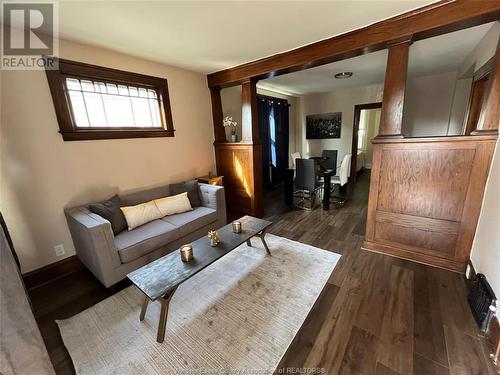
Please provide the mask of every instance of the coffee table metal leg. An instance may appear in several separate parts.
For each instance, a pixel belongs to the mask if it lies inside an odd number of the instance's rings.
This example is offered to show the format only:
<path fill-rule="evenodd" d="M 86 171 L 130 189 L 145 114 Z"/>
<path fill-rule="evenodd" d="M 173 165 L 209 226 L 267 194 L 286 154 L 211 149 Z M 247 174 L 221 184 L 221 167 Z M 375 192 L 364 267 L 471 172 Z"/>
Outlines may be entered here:
<path fill-rule="evenodd" d="M 266 232 L 264 231 L 262 231 L 259 237 L 260 237 L 261 240 L 265 248 L 268 255 L 271 255 L 269 248 L 265 240 L 265 236 Z"/>
<path fill-rule="evenodd" d="M 161 305 L 161 309 L 158 328 L 157 337 L 157 342 L 162 343 L 164 340 L 167 320 L 169 307 L 169 304 L 175 291 L 177 287 L 159 299 Z"/>
<path fill-rule="evenodd" d="M 149 298 L 146 296 L 145 295 L 141 310 L 140 315 L 140 321 L 143 321 L 145 317 L 145 315 L 149 302 Z"/>
<path fill-rule="evenodd" d="M 252 247 L 251 240 L 252 239 L 248 239 L 246 242 L 247 246 Z"/>
<path fill-rule="evenodd" d="M 266 234 L 265 230 L 262 231 L 254 235 L 255 237 L 259 237 L 261 240 L 266 251 L 268 255 L 271 255 L 269 248 L 265 240 L 265 236 Z M 251 240 L 247 240 L 247 245 L 248 243 Z M 248 245 L 251 246 L 251 245 L 252 244 Z"/>

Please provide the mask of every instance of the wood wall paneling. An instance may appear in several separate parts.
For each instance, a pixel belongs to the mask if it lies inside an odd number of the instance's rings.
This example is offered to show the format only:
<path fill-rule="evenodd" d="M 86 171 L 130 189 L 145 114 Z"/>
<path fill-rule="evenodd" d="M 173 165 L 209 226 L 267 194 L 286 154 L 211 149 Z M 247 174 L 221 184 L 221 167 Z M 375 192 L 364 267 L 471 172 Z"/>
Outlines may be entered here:
<path fill-rule="evenodd" d="M 421 145 L 417 148 L 407 145 L 403 148 L 391 146 L 385 147 L 382 152 L 378 201 L 377 210 L 446 220 L 459 221 L 462 215 L 463 203 L 467 193 L 467 187 L 475 152 L 475 148 L 463 147 L 456 149 L 439 149 L 433 144 Z"/>
<path fill-rule="evenodd" d="M 479 1 L 445 0 L 375 23 L 369 26 L 285 52 L 217 72 L 208 75 L 208 87 L 218 86 L 225 87 L 237 85 L 251 78 L 263 79 L 345 59 L 384 49 L 389 41 L 412 35 L 414 41 L 470 27 L 500 19 L 500 1 Z"/>
<path fill-rule="evenodd" d="M 496 136 L 470 136 L 468 137 L 448 137 L 424 139 L 386 139 L 374 140 L 374 152 L 365 241 L 363 245 L 364 249 L 395 256 L 459 272 L 464 272 L 468 260 L 482 203 L 482 199 L 496 140 Z"/>
<path fill-rule="evenodd" d="M 409 52 L 409 48 L 411 41 L 411 37 L 407 37 L 406 40 L 399 42 L 390 46 L 388 56 L 385 78 L 381 116 L 379 133 L 377 137 L 397 137 L 402 138 L 402 122 L 407 72 Z"/>
<path fill-rule="evenodd" d="M 262 202 L 262 188 L 261 177 L 259 177 L 259 170 L 254 168 L 257 164 L 254 161 L 260 157 L 260 146 L 249 143 L 228 143 L 215 143 L 217 170 L 218 174 L 223 175 L 225 189 L 227 210 L 231 212 L 251 215 L 259 217 L 263 215 Z"/>

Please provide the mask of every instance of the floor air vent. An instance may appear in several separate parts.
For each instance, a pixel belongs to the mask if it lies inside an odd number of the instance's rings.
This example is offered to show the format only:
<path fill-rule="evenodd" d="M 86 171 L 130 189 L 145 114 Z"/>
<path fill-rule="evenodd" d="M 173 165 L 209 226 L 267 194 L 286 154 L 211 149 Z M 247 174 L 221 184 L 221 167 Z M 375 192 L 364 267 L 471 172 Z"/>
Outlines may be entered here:
<path fill-rule="evenodd" d="M 487 332 L 490 320 L 496 309 L 496 297 L 494 293 L 483 274 L 479 274 L 478 273 L 468 297 L 469 304 L 474 317 L 482 332 Z"/>

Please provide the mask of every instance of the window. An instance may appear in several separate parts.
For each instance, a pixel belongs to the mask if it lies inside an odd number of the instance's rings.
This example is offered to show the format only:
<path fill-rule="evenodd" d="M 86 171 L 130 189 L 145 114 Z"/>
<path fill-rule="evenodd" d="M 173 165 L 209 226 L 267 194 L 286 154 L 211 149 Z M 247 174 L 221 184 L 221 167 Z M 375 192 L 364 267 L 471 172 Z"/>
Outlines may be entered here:
<path fill-rule="evenodd" d="M 79 140 L 174 136 L 166 79 L 127 72 L 60 59 L 59 64 L 59 70 L 47 70 L 46 72 L 55 108 L 60 130 L 64 140 Z"/>

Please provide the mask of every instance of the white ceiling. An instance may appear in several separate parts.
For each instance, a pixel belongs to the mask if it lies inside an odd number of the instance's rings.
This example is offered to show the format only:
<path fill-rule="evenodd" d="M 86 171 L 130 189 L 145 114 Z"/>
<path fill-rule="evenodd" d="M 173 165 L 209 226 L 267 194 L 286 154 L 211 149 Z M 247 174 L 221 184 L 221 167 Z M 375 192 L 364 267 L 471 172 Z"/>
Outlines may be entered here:
<path fill-rule="evenodd" d="M 332 91 L 344 88 L 355 87 L 383 83 L 384 79 L 387 57 L 387 49 L 377 52 L 325 65 L 264 80 L 259 82 L 259 87 L 287 94 L 300 95 Z M 475 27 L 416 42 L 410 47 L 408 74 L 411 77 L 434 74 L 457 70 L 494 23 L 490 23 Z M 334 74 L 345 71 L 350 71 L 354 73 L 352 77 L 347 79 L 334 79 Z"/>
<path fill-rule="evenodd" d="M 433 2 L 428 0 L 370 1 L 160 1 L 84 1 L 64 0 L 59 2 L 60 36 L 65 39 L 106 48 L 155 61 L 174 65 L 206 73 L 213 72 L 291 49 L 355 29 Z"/>

